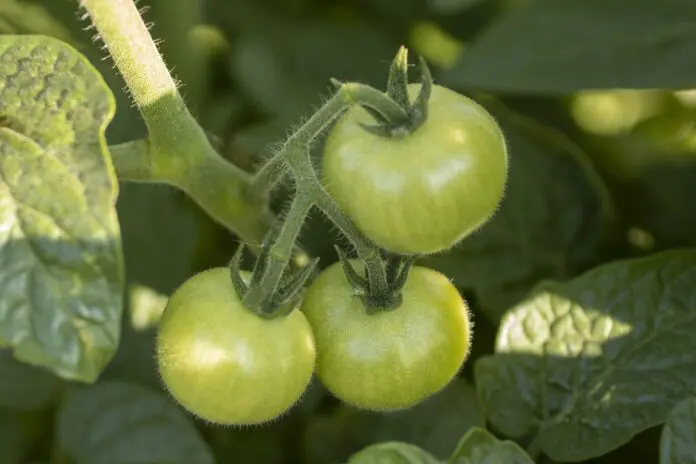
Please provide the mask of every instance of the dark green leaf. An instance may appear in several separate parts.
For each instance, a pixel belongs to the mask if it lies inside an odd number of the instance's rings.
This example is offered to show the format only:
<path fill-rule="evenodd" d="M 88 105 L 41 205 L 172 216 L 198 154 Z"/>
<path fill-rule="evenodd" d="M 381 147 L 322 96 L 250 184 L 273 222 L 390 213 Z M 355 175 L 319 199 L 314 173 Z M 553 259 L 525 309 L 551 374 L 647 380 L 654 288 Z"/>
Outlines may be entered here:
<path fill-rule="evenodd" d="M 28 363 L 49 367 L 62 377 L 90 382 L 96 379 L 118 346 L 122 308 L 123 269 L 119 226 L 114 205 L 117 194 L 117 183 L 105 145 L 104 130 L 114 114 L 113 96 L 101 77 L 83 57 L 63 42 L 39 36 L 1 36 L 0 41 L 0 202 L 0 313 L 0 343 L 12 347 L 17 358 Z"/>
<path fill-rule="evenodd" d="M 348 460 L 348 464 L 439 464 L 439 461 L 425 451 L 416 446 L 407 443 L 397 442 L 385 442 L 372 445 L 357 453 Z"/>
<path fill-rule="evenodd" d="M 573 275 L 595 262 L 612 213 L 612 208 L 606 188 L 589 164 L 579 148 L 561 134 L 505 109 L 501 105 L 490 106 L 502 127 L 509 145 L 510 171 L 505 197 L 499 210 L 492 220 L 450 252 L 445 254 L 421 259 L 424 264 L 439 270 L 454 280 L 457 287 L 474 290 L 482 309 L 496 323 L 505 310 L 521 299 L 538 280 L 546 278 L 562 279 Z"/>
<path fill-rule="evenodd" d="M 691 0 L 539 0 L 502 17 L 467 48 L 456 66 L 443 76 L 444 82 L 455 86 L 485 89 L 496 91 L 547 94 L 569 93 L 582 89 L 617 88 L 690 88 L 696 80 L 696 61 L 692 60 L 696 52 L 696 3 Z"/>
<path fill-rule="evenodd" d="M 47 370 L 17 361 L 8 349 L 0 349 L 0 396 L 0 408 L 5 408 L 17 410 L 34 410 L 46 407 L 54 400 L 61 382 L 57 377 Z"/>
<path fill-rule="evenodd" d="M 474 426 L 483 426 L 485 421 L 474 389 L 468 381 L 461 379 L 452 383 L 443 391 L 411 409 L 388 414 L 373 413 L 347 407 L 343 407 L 329 416 L 316 416 L 306 431 L 306 446 L 312 462 L 332 462 L 342 460 L 351 453 L 372 443 L 388 441 L 406 442 L 419 446 L 439 458 L 446 458 L 458 442 L 463 432 Z"/>
<path fill-rule="evenodd" d="M 117 462 L 123 464 L 149 463 L 188 464 L 192 463 L 201 464 L 214 463 L 212 454 L 191 421 L 184 412 L 164 396 L 140 386 L 123 382 L 109 382 L 79 389 L 69 394 L 58 414 L 58 443 L 64 453 L 78 463 L 100 464 Z"/>
<path fill-rule="evenodd" d="M 556 461 L 579 461 L 604 454 L 626 443 L 637 433 L 663 422 L 672 408 L 694 389 L 696 378 L 696 250 L 677 250 L 654 255 L 649 257 L 606 264 L 565 283 L 544 283 L 504 317 L 498 335 L 495 355 L 480 358 L 475 365 L 476 383 L 490 422 L 504 434 L 517 437 L 536 431 L 542 451 Z"/>
<path fill-rule="evenodd" d="M 483 464 L 494 463 L 517 464 L 533 464 L 532 460 L 518 445 L 511 441 L 503 441 L 499 440 L 483 428 L 476 427 L 468 431 L 462 438 L 448 462 L 448 464 Z"/>
<path fill-rule="evenodd" d="M 660 446 L 660 464 L 696 464 L 696 396 L 691 396 L 678 404 L 671 412 L 663 429 Z"/>
<path fill-rule="evenodd" d="M 232 58 L 232 70 L 235 78 L 251 95 L 257 103 L 272 114 L 296 123 L 301 116 L 307 114 L 313 106 L 321 103 L 321 97 L 330 94 L 330 78 L 345 80 L 355 79 L 385 88 L 389 66 L 398 45 L 381 31 L 365 23 L 351 24 L 335 24 L 304 21 L 300 22 L 284 21 L 268 18 L 263 36 L 257 33 L 246 35 L 234 46 L 235 52 Z"/>

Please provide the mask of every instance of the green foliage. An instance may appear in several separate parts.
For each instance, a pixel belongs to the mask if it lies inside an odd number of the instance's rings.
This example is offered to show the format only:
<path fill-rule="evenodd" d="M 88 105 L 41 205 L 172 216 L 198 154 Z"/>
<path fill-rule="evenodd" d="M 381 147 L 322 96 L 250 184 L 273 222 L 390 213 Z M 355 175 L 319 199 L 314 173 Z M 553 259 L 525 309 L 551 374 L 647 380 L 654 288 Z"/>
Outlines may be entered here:
<path fill-rule="evenodd" d="M 487 463 L 696 463 L 696 210 L 693 206 L 696 165 L 696 99 L 688 89 L 696 84 L 696 4 L 689 0 L 140 0 L 164 58 L 194 119 L 181 131 L 181 116 L 165 111 L 179 104 L 171 88 L 152 115 L 133 104 L 132 80 L 151 77 L 142 62 L 124 79 L 94 34 L 113 46 L 108 34 L 87 27 L 81 5 L 130 5 L 130 1 L 0 0 L 0 464 L 137 463 L 480 464 Z M 272 423 L 250 429 L 209 425 L 184 412 L 165 392 L 156 367 L 154 348 L 159 316 L 171 292 L 198 271 L 227 264 L 241 240 L 258 252 L 268 223 L 239 185 L 311 115 L 332 116 L 318 109 L 335 93 L 329 78 L 365 83 L 384 91 L 392 59 L 401 43 L 428 59 L 436 83 L 473 97 L 496 117 L 508 142 L 510 169 L 504 200 L 493 219 L 451 250 L 417 260 L 451 278 L 473 310 L 472 356 L 448 388 L 413 408 L 389 414 L 367 412 L 338 403 L 316 380 L 295 407 Z M 307 222 L 291 224 L 301 246 L 324 267 L 336 261 L 334 243 L 358 234 L 314 212 Z M 191 158 L 181 166 L 181 154 L 160 150 L 154 163 L 147 132 L 184 143 L 186 152 L 203 147 L 195 135 L 199 123 L 209 134 L 222 158 Z M 190 176 L 185 182 L 149 182 L 154 165 L 164 160 Z M 294 188 L 273 191 L 270 211 L 285 218 Z M 287 248 L 266 246 L 265 257 L 276 270 L 285 261 Z M 302 138 L 319 156 L 325 131 Z M 275 276 L 283 286 L 293 274 L 285 273 Z M 454 62 L 444 50 L 462 50 Z M 242 266 L 252 270 L 254 262 L 248 255 Z M 356 251 L 373 250 L 362 242 Z"/>
<path fill-rule="evenodd" d="M 467 53 L 442 79 L 453 85 L 471 87 L 494 91 L 542 94 L 563 94 L 584 89 L 611 88 L 682 88 L 693 84 L 696 67 L 691 59 L 696 52 L 696 26 L 691 19 L 696 13 L 696 5 L 689 0 L 563 0 L 559 1 L 541 0 L 502 17 L 475 39 Z"/>
<path fill-rule="evenodd" d="M 0 221 L 4 227 L 0 255 L 2 262 L 0 292 L 3 296 L 0 306 L 0 344 L 10 346 L 19 360 L 51 368 L 62 377 L 93 382 L 111 358 L 119 343 L 123 277 L 120 234 L 114 203 L 117 193 L 116 179 L 107 153 L 104 131 L 114 112 L 114 102 L 110 91 L 94 68 L 72 48 L 54 38 L 11 36 L 0 36 L 0 74 L 3 84 L 0 94 L 0 113 L 3 117 L 0 129 L 0 187 L 3 197 Z"/>
<path fill-rule="evenodd" d="M 693 366 L 696 349 L 694 306 L 696 295 L 693 284 L 696 280 L 696 251 L 671 251 L 649 257 L 603 265 L 565 283 L 543 283 L 525 300 L 510 310 L 502 320 L 494 354 L 478 359 L 475 369 L 476 384 L 489 420 L 499 430 L 509 436 L 519 437 L 535 431 L 542 450 L 553 459 L 565 462 L 582 460 L 601 455 L 626 443 L 639 432 L 664 421 L 674 405 L 689 394 L 696 379 L 696 371 Z"/>
<path fill-rule="evenodd" d="M 76 462 L 104 463 L 109 462 L 141 462 L 198 463 L 205 464 L 214 462 L 210 451 L 197 430 L 186 415 L 163 395 L 140 386 L 123 382 L 105 382 L 98 385 L 76 389 L 66 396 L 57 413 L 58 433 L 56 440 L 63 454 Z"/>

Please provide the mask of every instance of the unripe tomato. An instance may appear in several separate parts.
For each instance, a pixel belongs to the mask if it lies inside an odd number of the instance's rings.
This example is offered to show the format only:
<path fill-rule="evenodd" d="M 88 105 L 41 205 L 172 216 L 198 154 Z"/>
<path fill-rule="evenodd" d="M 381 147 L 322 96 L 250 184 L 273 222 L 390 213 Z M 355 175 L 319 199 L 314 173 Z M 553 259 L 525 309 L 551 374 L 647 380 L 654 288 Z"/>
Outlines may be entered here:
<path fill-rule="evenodd" d="M 445 387 L 456 375 L 469 353 L 471 325 L 467 306 L 457 290 L 445 276 L 433 270 L 421 267 L 413 267 L 403 290 L 403 303 L 397 309 L 368 314 L 359 298 L 355 297 L 339 263 L 324 270 L 309 287 L 304 298 L 302 309 L 314 331 L 317 347 L 317 376 L 332 394 L 346 403 L 365 409 L 377 411 L 399 410 L 413 406 Z"/>
<path fill-rule="evenodd" d="M 382 248 L 404 254 L 431 254 L 450 248 L 489 220 L 495 212 L 503 196 L 507 175 L 508 159 L 504 137 L 496 121 L 485 109 L 472 100 L 446 88 L 435 85 L 428 105 L 428 119 L 422 126 L 403 138 L 389 138 L 369 133 L 359 123 L 374 124 L 374 120 L 363 108 L 356 105 L 347 111 L 331 130 L 325 144 L 322 162 L 322 182 L 339 205 L 368 237 Z M 411 84 L 408 89 L 412 97 L 417 94 L 421 84 Z"/>
<path fill-rule="evenodd" d="M 160 374 L 171 395 L 186 409 L 200 418 L 214 423 L 243 425 L 267 422 L 277 417 L 290 408 L 301 397 L 312 377 L 315 359 L 315 344 L 311 328 L 302 312 L 296 310 L 286 316 L 273 319 L 264 319 L 244 307 L 233 286 L 227 268 L 214 268 L 195 275 L 178 288 L 168 302 L 159 325 L 156 349 Z"/>

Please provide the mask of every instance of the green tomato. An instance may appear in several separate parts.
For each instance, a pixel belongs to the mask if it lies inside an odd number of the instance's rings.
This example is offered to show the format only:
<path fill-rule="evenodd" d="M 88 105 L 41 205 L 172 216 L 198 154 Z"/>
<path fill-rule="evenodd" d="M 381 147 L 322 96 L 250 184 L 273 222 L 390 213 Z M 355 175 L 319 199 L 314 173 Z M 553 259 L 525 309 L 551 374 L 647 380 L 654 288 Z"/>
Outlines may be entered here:
<path fill-rule="evenodd" d="M 171 395 L 186 409 L 202 419 L 219 424 L 240 425 L 260 424 L 274 419 L 292 407 L 303 394 L 312 377 L 316 355 L 314 337 L 305 316 L 298 309 L 286 316 L 273 319 L 264 319 L 244 307 L 233 286 L 227 268 L 214 268 L 195 275 L 176 290 L 168 302 L 160 321 L 156 349 L 160 374 Z"/>
<path fill-rule="evenodd" d="M 457 290 L 445 276 L 431 269 L 420 267 L 412 267 L 403 292 L 403 304 L 394 310 L 368 314 L 359 298 L 355 297 L 340 265 L 336 263 L 323 271 L 308 288 L 304 298 L 302 309 L 314 331 L 317 347 L 317 376 L 332 394 L 344 402 L 363 409 L 378 411 L 391 411 L 412 407 L 444 388 L 455 376 L 468 356 L 470 344 L 471 325 L 467 306 Z"/>
<path fill-rule="evenodd" d="M 470 99 L 446 88 L 435 85 L 428 106 L 428 119 L 420 128 L 403 138 L 388 138 L 368 133 L 359 123 L 374 124 L 374 120 L 362 107 L 354 106 L 344 114 L 330 132 L 325 145 L 322 162 L 322 181 L 331 195 L 362 231 L 380 247 L 402 254 L 430 254 L 448 249 L 492 218 L 503 197 L 507 176 L 508 160 L 505 139 L 496 121 L 485 109 Z M 408 87 L 412 97 L 417 94 L 421 84 L 413 84 Z"/>

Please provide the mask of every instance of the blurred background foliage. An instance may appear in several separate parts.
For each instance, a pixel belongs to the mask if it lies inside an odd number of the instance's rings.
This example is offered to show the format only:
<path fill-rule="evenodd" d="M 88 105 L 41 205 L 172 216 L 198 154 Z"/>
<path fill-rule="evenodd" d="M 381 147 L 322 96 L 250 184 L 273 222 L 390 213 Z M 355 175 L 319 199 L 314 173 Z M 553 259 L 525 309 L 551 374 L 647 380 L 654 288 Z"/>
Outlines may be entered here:
<path fill-rule="evenodd" d="M 390 61 L 400 43 L 429 59 L 437 82 L 471 95 L 489 107 L 504 128 L 510 146 L 511 170 L 508 193 L 495 220 L 452 251 L 423 260 L 452 278 L 473 307 L 477 328 L 472 359 L 492 351 L 496 325 L 502 314 L 540 280 L 570 278 L 604 261 L 696 244 L 696 182 L 696 79 L 696 4 L 683 0 L 168 0 L 143 0 L 144 14 L 171 69 L 180 81 L 182 92 L 202 126 L 217 137 L 223 155 L 248 171 L 330 94 L 329 78 L 361 81 L 383 88 Z M 361 412 L 336 403 L 317 383 L 284 420 L 261 428 L 231 430 L 195 423 L 203 440 L 189 446 L 207 448 L 195 459 L 267 464 L 295 462 L 320 463 L 342 462 L 364 446 L 389 439 L 416 443 L 439 457 L 446 458 L 467 428 L 484 422 L 471 380 L 471 360 L 458 380 L 445 391 L 413 410 L 386 416 Z M 135 396 L 162 391 L 152 360 L 153 332 L 168 294 L 194 272 L 227 262 L 237 240 L 210 220 L 184 195 L 166 186 L 122 184 L 118 202 L 129 284 L 123 338 L 119 352 L 101 379 L 105 386 L 127 382 Z M 64 437 L 55 431 L 56 424 L 94 406 L 59 399 L 67 385 L 42 370 L 19 364 L 0 351 L 0 463 L 64 461 L 77 435 Z M 145 129 L 116 71 L 72 0 L 0 0 L 0 34 L 47 34 L 69 42 L 87 56 L 103 74 L 117 97 L 118 112 L 107 133 L 111 145 L 145 136 Z M 336 234 L 322 217 L 313 216 L 302 233 L 302 244 L 326 266 L 337 260 L 332 249 Z M 636 459 L 656 450 L 656 434 L 648 431 L 620 450 L 592 462 Z M 187 424 L 178 424 L 171 436 L 188 433 Z M 127 436 L 113 446 L 128 446 Z M 103 420 L 116 420 L 105 411 Z"/>

